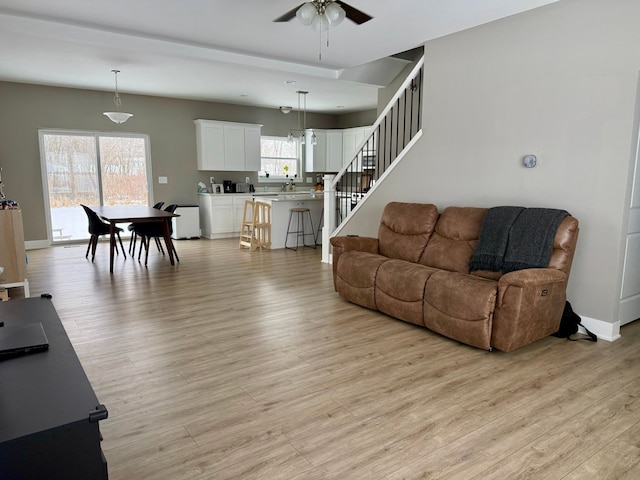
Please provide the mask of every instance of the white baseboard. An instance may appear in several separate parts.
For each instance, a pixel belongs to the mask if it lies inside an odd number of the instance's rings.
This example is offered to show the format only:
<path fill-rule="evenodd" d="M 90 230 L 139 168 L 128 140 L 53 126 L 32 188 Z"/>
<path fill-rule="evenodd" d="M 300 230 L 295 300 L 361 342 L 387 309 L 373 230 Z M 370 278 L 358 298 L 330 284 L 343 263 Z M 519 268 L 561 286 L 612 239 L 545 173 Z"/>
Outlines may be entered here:
<path fill-rule="evenodd" d="M 38 240 L 34 241 L 25 241 L 25 250 L 33 250 L 37 249 L 48 248 L 50 245 L 48 240 Z"/>
<path fill-rule="evenodd" d="M 620 338 L 621 338 L 620 331 L 620 321 L 612 323 L 587 317 L 581 315 L 581 322 L 587 329 L 593 333 L 600 339 L 612 342 Z M 583 328 L 579 327 L 579 333 L 585 333 Z"/>

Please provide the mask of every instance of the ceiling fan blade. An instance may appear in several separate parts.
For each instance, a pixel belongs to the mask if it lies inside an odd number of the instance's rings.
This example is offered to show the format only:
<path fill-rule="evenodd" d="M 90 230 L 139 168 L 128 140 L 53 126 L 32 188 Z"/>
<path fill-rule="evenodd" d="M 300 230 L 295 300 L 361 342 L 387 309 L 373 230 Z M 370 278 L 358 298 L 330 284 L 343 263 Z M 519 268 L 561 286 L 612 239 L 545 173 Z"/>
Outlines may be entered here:
<path fill-rule="evenodd" d="M 339 0 L 335 0 L 335 3 L 339 4 L 345 11 L 347 17 L 355 23 L 359 25 L 364 23 L 374 18 L 367 14 L 355 8 L 344 2 Z"/>
<path fill-rule="evenodd" d="M 273 22 L 286 22 L 296 17 L 296 14 L 297 10 L 305 3 L 303 3 L 294 8 L 283 15 L 273 20 Z"/>

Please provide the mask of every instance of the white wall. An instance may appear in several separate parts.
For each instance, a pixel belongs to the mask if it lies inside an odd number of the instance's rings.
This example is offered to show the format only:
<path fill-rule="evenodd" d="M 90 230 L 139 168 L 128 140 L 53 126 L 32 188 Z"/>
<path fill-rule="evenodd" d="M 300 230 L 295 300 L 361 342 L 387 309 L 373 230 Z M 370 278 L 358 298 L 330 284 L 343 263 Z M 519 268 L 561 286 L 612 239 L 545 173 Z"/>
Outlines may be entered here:
<path fill-rule="evenodd" d="M 562 0 L 550 5 L 426 43 L 423 136 L 387 182 L 383 182 L 344 232 L 376 235 L 380 206 L 390 200 L 432 202 L 442 208 L 448 205 L 473 206 L 519 205 L 564 208 L 581 220 L 581 230 L 567 296 L 580 315 L 614 324 L 618 317 L 624 236 L 628 207 L 629 163 L 633 146 L 633 123 L 640 58 L 640 0 Z M 523 168 L 521 159 L 527 152 L 538 155 L 538 166 L 532 169 Z"/>

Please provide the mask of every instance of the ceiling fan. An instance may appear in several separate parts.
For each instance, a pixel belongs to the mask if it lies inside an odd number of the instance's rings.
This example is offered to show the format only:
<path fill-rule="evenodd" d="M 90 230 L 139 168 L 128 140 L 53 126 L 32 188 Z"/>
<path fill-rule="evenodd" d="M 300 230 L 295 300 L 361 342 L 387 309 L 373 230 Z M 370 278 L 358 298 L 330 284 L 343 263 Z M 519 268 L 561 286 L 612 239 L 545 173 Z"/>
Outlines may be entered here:
<path fill-rule="evenodd" d="M 281 16 L 275 19 L 274 22 L 286 22 L 296 17 L 304 24 L 310 26 L 317 18 L 321 21 L 325 20 L 332 26 L 338 25 L 345 17 L 360 25 L 374 18 L 341 0 L 314 0 L 303 3 Z"/>

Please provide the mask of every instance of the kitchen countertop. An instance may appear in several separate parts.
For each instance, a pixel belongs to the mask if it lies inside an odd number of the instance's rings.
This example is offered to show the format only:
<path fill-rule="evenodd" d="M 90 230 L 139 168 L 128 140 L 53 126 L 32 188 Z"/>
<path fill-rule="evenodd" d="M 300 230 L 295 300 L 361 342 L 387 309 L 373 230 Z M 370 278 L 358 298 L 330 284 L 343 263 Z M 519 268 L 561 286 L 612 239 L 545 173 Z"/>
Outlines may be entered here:
<path fill-rule="evenodd" d="M 323 201 L 323 194 L 317 194 L 313 196 L 309 193 L 287 194 L 283 193 L 281 194 L 261 195 L 257 195 L 255 200 L 261 201 L 261 200 L 274 202 L 293 201 Z"/>
<path fill-rule="evenodd" d="M 307 190 L 302 191 L 296 191 L 278 192 L 274 191 L 262 192 L 250 192 L 234 193 L 216 194 L 208 192 L 198 192 L 199 195 L 212 196 L 251 196 L 258 199 L 262 198 L 277 201 L 302 200 L 322 200 L 324 192 L 323 191 Z"/>
<path fill-rule="evenodd" d="M 255 194 L 252 192 L 247 192 L 229 193 L 219 194 L 221 193 L 202 192 L 198 192 L 198 195 L 209 196 L 252 196 Z"/>

